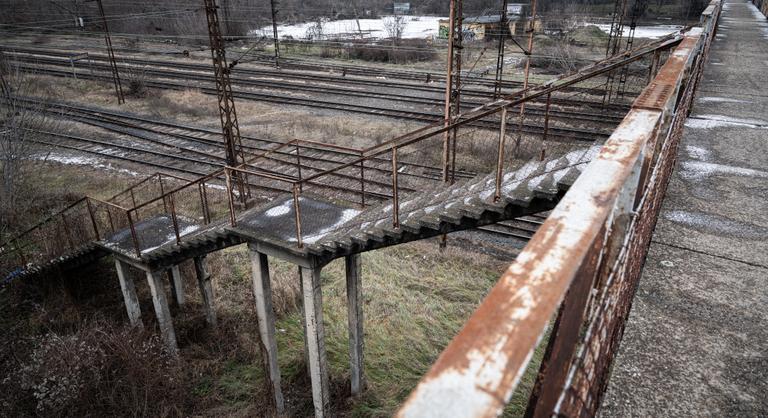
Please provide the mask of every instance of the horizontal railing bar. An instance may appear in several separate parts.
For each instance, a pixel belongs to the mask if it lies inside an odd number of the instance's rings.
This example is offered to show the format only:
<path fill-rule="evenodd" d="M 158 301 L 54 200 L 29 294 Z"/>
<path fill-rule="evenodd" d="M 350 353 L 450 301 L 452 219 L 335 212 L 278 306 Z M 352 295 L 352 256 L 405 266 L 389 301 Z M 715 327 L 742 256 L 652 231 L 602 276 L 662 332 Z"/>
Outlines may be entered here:
<path fill-rule="evenodd" d="M 682 36 L 678 34 L 673 34 L 653 43 L 654 47 L 646 46 L 620 55 L 621 60 L 587 73 L 582 72 L 619 58 L 615 56 L 608 60 L 604 60 L 570 75 L 554 79 L 546 83 L 523 90 L 507 96 L 503 99 L 492 102 L 456 116 L 451 123 L 445 124 L 446 120 L 440 121 L 421 129 L 417 131 L 434 130 L 410 139 L 405 139 L 416 131 L 410 133 L 364 150 L 364 156 L 356 160 L 341 165 L 332 169 L 305 178 L 301 181 L 305 183 L 317 178 L 351 166 L 358 165 L 363 161 L 391 152 L 391 148 L 407 146 L 453 129 L 465 124 L 476 121 L 499 112 L 504 107 L 513 106 L 542 97 L 553 92 L 602 74 L 636 61 L 655 51 L 669 48 L 678 44 L 682 40 Z M 529 92 L 532 93 L 516 99 L 511 99 Z"/>

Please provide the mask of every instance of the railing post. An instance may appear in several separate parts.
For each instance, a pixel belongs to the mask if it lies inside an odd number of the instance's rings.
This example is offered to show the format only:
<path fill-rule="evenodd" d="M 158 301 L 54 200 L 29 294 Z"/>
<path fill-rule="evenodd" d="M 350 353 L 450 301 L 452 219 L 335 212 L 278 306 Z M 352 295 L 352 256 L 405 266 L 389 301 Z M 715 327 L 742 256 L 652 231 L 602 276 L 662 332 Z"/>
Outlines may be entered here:
<path fill-rule="evenodd" d="M 171 217 L 177 244 L 181 243 L 177 217 L 175 209 L 175 202 L 174 193 L 169 196 L 170 207 L 171 209 Z"/>
<path fill-rule="evenodd" d="M 160 197 L 161 195 L 163 201 L 164 211 L 166 214 L 168 211 L 168 209 L 165 197 L 163 196 L 165 195 L 164 190 L 162 179 L 162 174 L 158 173 L 159 184 L 160 188 Z"/>
<path fill-rule="evenodd" d="M 365 187 L 364 166 L 364 159 L 362 159 L 363 156 L 361 152 L 360 170 L 360 174 L 361 194 L 361 207 L 365 208 Z"/>
<path fill-rule="evenodd" d="M 501 194 L 501 187 L 504 159 L 505 143 L 506 139 L 507 111 L 508 111 L 507 107 L 502 107 L 501 114 L 500 131 L 498 144 L 497 157 L 497 162 L 495 184 L 495 188 L 494 201 L 499 201 Z"/>
<path fill-rule="evenodd" d="M 601 250 L 605 242 L 605 227 L 592 244 L 560 306 L 539 370 L 526 410 L 525 417 L 548 417 L 553 415 L 553 410 L 564 386 L 569 368 L 577 349 L 578 341 L 588 304 L 592 287 L 601 261 Z"/>
<path fill-rule="evenodd" d="M 128 220 L 131 232 L 132 238 L 134 244 L 134 248 L 136 252 L 138 258 L 141 258 L 141 252 L 138 239 L 136 232 L 135 227 L 130 210 L 127 210 L 126 213 Z"/>
<path fill-rule="evenodd" d="M 201 187 L 203 194 L 203 198 L 205 210 L 205 213 L 207 218 L 207 222 L 210 223 L 211 221 L 210 209 L 208 200 L 207 195 L 207 185 L 204 179 L 201 183 Z"/>
<path fill-rule="evenodd" d="M 297 243 L 299 248 L 302 248 L 303 246 L 301 227 L 301 217 L 299 197 L 299 187 L 300 187 L 297 183 L 293 183 L 293 197 L 295 213 L 295 217 L 297 238 Z"/>
<path fill-rule="evenodd" d="M 86 202 L 89 214 L 91 220 L 95 235 L 96 240 L 98 241 L 100 240 L 100 236 L 93 208 L 90 199 L 86 199 Z"/>
<path fill-rule="evenodd" d="M 551 93 L 548 93 L 547 96 L 545 111 L 544 130 L 543 137 L 543 141 L 546 141 L 548 135 L 549 125 L 550 112 L 551 102 Z"/>
<path fill-rule="evenodd" d="M 198 189 L 201 207 L 201 211 L 203 216 L 203 220 L 206 225 L 210 222 L 208 215 L 207 206 L 204 191 L 205 183 L 203 179 L 198 185 Z"/>
<path fill-rule="evenodd" d="M 301 184 L 302 178 L 301 162 L 299 144 L 297 140 L 296 145 L 296 157 L 297 161 L 298 177 L 298 182 L 299 180 L 298 186 L 300 190 L 303 190 L 302 183 Z"/>
<path fill-rule="evenodd" d="M 393 191 L 392 195 L 393 199 L 393 228 L 399 228 L 399 211 L 398 188 L 398 181 L 397 156 L 398 148 L 393 146 L 392 151 L 392 187 Z"/>
<path fill-rule="evenodd" d="M 233 196 L 232 184 L 230 171 L 229 167 L 224 169 L 225 175 L 227 192 L 230 215 L 230 223 L 232 227 L 236 226 L 235 211 Z"/>

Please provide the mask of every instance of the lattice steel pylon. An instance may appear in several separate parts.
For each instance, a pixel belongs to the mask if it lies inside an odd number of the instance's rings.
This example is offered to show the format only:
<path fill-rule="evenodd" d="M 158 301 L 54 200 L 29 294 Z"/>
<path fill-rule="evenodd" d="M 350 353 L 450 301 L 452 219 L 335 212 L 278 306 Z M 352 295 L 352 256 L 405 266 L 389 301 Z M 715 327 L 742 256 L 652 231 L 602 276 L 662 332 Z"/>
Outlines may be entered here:
<path fill-rule="evenodd" d="M 461 68 L 462 60 L 462 46 L 463 36 L 462 32 L 463 18 L 463 0 L 451 0 L 450 9 L 446 76 L 444 113 L 446 127 L 454 122 L 454 118 L 460 113 Z M 455 154 L 457 129 L 453 128 L 444 132 L 443 151 L 443 181 L 453 183 L 455 175 Z"/>
<path fill-rule="evenodd" d="M 636 28 L 638 21 L 642 16 L 644 14 L 647 7 L 647 0 L 635 0 L 630 12 L 630 19 L 629 30 L 626 39 L 625 51 L 630 51 L 633 47 L 634 39 Z M 619 86 L 617 90 L 617 97 L 623 97 L 625 91 L 628 75 L 629 65 L 627 65 L 622 67 L 621 74 L 619 78 Z"/>
<path fill-rule="evenodd" d="M 614 10 L 610 32 L 606 49 L 606 58 L 616 54 L 620 51 L 624 28 L 624 19 L 626 12 L 627 4 L 628 0 L 615 0 Z M 613 94 L 614 85 L 615 71 L 608 72 L 603 100 L 604 105 L 610 102 Z"/>
<path fill-rule="evenodd" d="M 499 26 L 499 37 L 497 58 L 494 91 L 494 99 L 498 99 L 501 95 L 503 77 L 503 73 L 506 33 L 508 29 L 507 16 L 508 0 L 502 0 L 502 5 Z"/>
<path fill-rule="evenodd" d="M 123 104 L 125 101 L 122 89 L 121 82 L 113 48 L 106 18 L 101 0 L 94 0 L 97 4 L 102 21 L 105 40 L 114 84 L 116 95 L 118 100 L 118 104 Z"/>
<path fill-rule="evenodd" d="M 218 16 L 218 7 L 215 0 L 204 0 L 214 71 L 220 117 L 224 139 L 226 164 L 234 168 L 246 162 L 242 147 L 240 133 L 230 79 L 230 70 L 227 64 L 225 49 Z M 244 203 L 250 195 L 250 190 L 246 177 L 234 171 L 232 179 L 239 194 L 239 200 Z"/>

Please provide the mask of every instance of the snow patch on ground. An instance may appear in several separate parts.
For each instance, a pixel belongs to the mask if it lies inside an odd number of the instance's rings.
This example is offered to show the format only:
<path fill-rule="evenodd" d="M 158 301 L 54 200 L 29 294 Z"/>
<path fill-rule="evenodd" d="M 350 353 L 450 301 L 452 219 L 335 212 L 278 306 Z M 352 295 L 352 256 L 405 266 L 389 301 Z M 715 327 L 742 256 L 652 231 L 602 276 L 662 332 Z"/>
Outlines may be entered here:
<path fill-rule="evenodd" d="M 710 155 L 710 151 L 701 147 L 690 145 L 686 145 L 686 150 L 691 157 L 699 160 L 706 161 L 708 160 Z"/>
<path fill-rule="evenodd" d="M 82 156 L 69 155 L 54 153 L 48 154 L 38 154 L 32 157 L 35 159 L 42 161 L 51 161 L 63 164 L 70 165 L 89 166 L 97 169 L 101 169 L 109 171 L 114 171 L 122 174 L 126 174 L 132 176 L 139 176 L 142 174 L 129 170 L 116 167 L 111 164 L 95 158 Z"/>
<path fill-rule="evenodd" d="M 726 234 L 740 237 L 741 238 L 753 239 L 764 238 L 768 231 L 764 228 L 754 225 L 740 222 L 719 216 L 703 213 L 698 213 L 680 210 L 665 212 L 663 216 L 670 221 L 680 224 L 692 227 L 716 234 Z"/>
<path fill-rule="evenodd" d="M 657 25 L 653 26 L 637 26 L 635 32 L 635 38 L 642 38 L 657 39 L 672 33 L 677 32 L 683 28 L 683 26 L 675 25 Z M 611 25 L 609 24 L 595 24 L 599 29 L 608 34 L 610 33 Z M 624 27 L 623 35 L 628 35 L 629 27 Z"/>
<path fill-rule="evenodd" d="M 348 34 L 354 38 L 361 30 L 367 38 L 371 37 L 379 39 L 388 37 L 385 27 L 385 22 L 392 16 L 385 16 L 378 19 L 359 19 L 360 29 L 359 31 L 356 19 L 348 19 L 323 22 L 323 38 L 334 38 L 341 34 Z M 425 16 L 405 16 L 405 25 L 402 36 L 404 39 L 431 38 L 438 36 L 439 19 L 446 19 L 445 17 Z M 278 25 L 278 38 L 285 38 L 289 36 L 295 39 L 307 39 L 308 29 L 313 26 L 316 22 L 309 22 L 291 25 Z M 250 32 L 249 34 L 265 34 L 271 37 L 272 31 L 272 26 L 266 26 Z"/>
<path fill-rule="evenodd" d="M 698 116 L 688 118 L 685 123 L 686 127 L 697 129 L 708 129 L 720 127 L 734 126 L 763 129 L 768 129 L 768 122 L 760 120 L 735 118 L 719 115 L 698 115 Z"/>
<path fill-rule="evenodd" d="M 702 161 L 683 161 L 681 176 L 685 179 L 694 180 L 717 175 L 732 175 L 746 177 L 768 178 L 768 172 L 746 168 L 714 163 L 710 163 Z"/>
<path fill-rule="evenodd" d="M 700 102 L 724 103 L 749 103 L 748 101 L 739 99 L 720 97 L 701 97 L 697 99 Z M 723 65 L 718 63 L 717 63 L 717 65 Z"/>

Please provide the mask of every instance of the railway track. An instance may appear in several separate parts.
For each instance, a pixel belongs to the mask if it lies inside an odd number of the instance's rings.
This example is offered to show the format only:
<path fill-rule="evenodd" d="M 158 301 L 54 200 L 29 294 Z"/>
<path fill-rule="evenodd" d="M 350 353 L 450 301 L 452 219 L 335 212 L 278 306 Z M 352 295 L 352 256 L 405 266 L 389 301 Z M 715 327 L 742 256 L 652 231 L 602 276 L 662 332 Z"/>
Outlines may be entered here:
<path fill-rule="evenodd" d="M 233 81 L 254 85 L 262 85 L 252 77 L 259 77 L 270 82 L 270 85 L 281 85 L 276 79 L 284 80 L 327 84 L 331 83 L 342 84 L 338 89 L 319 89 L 323 92 L 353 95 L 361 91 L 350 90 L 350 86 L 358 86 L 377 89 L 385 88 L 403 90 L 410 94 L 383 93 L 368 89 L 362 93 L 376 95 L 393 100 L 412 101 L 416 103 L 443 106 L 444 86 L 431 83 L 396 82 L 378 79 L 376 73 L 365 76 L 371 78 L 359 78 L 313 73 L 304 73 L 266 68 L 253 68 L 238 66 L 231 71 Z M 5 51 L 20 59 L 31 59 L 36 62 L 69 65 L 69 61 L 51 62 L 50 57 L 66 59 L 73 53 L 65 51 L 25 47 L 5 46 Z M 204 63 L 177 61 L 142 59 L 131 57 L 124 57 L 119 60 L 125 64 L 158 68 L 164 67 L 199 72 L 207 76 L 210 72 L 210 65 Z M 622 114 L 628 110 L 627 105 L 613 104 L 604 106 L 601 101 L 595 102 L 557 98 L 555 104 L 565 106 L 592 106 L 600 109 L 596 116 L 611 116 L 611 112 Z M 493 92 L 487 89 L 475 89 L 466 86 L 462 90 L 463 102 L 466 108 L 472 108 L 493 99 Z M 596 95 L 602 98 L 603 90 L 598 88 L 585 88 L 571 87 L 567 91 Z M 89 54 L 90 58 L 105 65 L 108 63 L 107 57 L 99 54 Z M 298 90 L 307 89 L 304 84 L 282 84 Z M 414 91 L 435 95 L 434 98 L 413 96 Z M 516 88 L 520 88 L 523 84 L 510 82 Z"/>
<path fill-rule="evenodd" d="M 440 71 L 432 71 L 409 69 L 398 69 L 384 68 L 380 65 L 376 66 L 355 65 L 351 64 L 334 64 L 299 58 L 280 57 L 280 70 L 291 70 L 361 76 L 376 79 L 385 78 L 389 80 L 400 80 L 423 84 L 429 82 L 445 83 L 445 75 Z M 209 51 L 207 48 L 194 48 L 176 51 L 124 48 L 116 46 L 112 49 L 121 55 L 119 60 L 123 61 L 127 55 L 144 54 L 160 56 L 186 57 L 191 52 Z M 471 75 L 464 71 L 461 77 L 468 93 L 472 94 L 473 89 L 466 87 L 471 85 L 484 90 L 476 90 L 487 98 L 492 96 L 492 91 L 495 86 L 495 80 Z M 250 53 L 247 61 L 240 60 L 242 64 L 255 64 L 267 67 L 274 67 L 274 56 L 258 53 Z M 512 90 L 522 88 L 522 82 L 511 80 L 503 80 L 501 84 L 502 89 Z M 94 37 L 94 45 L 89 47 L 96 50 L 102 50 L 101 37 Z M 6 43 L 6 47 L 10 47 L 15 49 L 24 48 L 31 49 L 29 44 L 16 44 Z M 445 87 L 438 87 L 439 92 L 443 92 Z M 9 36 L 18 36 L 18 33 L 10 33 Z M 78 48 L 83 48 L 84 46 L 78 43 Z M 77 42 L 81 40 L 82 36 L 78 36 Z M 39 51 L 43 48 L 34 48 Z"/>
<path fill-rule="evenodd" d="M 65 113 L 70 119 L 120 134 L 130 135 L 148 141 L 168 145 L 167 138 L 189 142 L 179 145 L 179 151 L 185 151 L 205 157 L 216 155 L 217 161 L 223 161 L 223 144 L 219 130 L 191 126 L 143 117 L 124 112 L 118 112 L 59 102 L 46 102 L 47 110 L 53 114 Z M 303 161 L 317 161 L 326 163 L 341 164 L 360 156 L 356 150 L 305 141 L 296 147 L 300 151 L 299 158 Z M 294 161 L 284 161 L 288 166 L 297 164 L 295 150 L 273 150 L 285 143 L 281 141 L 269 138 L 260 138 L 242 135 L 243 148 L 249 159 L 268 151 L 275 155 L 294 159 Z M 439 179 L 442 174 L 441 169 L 435 166 L 410 162 L 400 164 L 407 169 L 402 172 L 402 176 L 431 180 Z M 379 173 L 390 174 L 389 160 L 379 158 L 372 160 L 388 167 L 387 168 L 372 166 L 365 169 Z M 456 178 L 473 178 L 477 173 L 460 170 L 456 170 Z M 31 105 L 41 105 L 38 101 L 28 99 L 24 101 Z M 150 138 L 139 132 L 156 135 L 156 138 Z M 207 147 L 202 150 L 195 149 L 192 145 Z"/>
<path fill-rule="evenodd" d="M 265 93 L 237 90 L 233 93 L 236 98 L 288 105 L 293 105 L 352 113 L 393 118 L 401 120 L 409 120 L 427 123 L 434 123 L 443 119 L 441 114 L 414 110 L 405 110 L 384 108 L 375 106 L 330 101 Z M 593 141 L 606 139 L 610 134 L 610 129 L 606 128 L 602 131 L 571 127 L 549 126 L 548 131 L 549 138 L 558 138 L 562 140 Z M 24 69 L 40 74 L 62 77 L 68 77 L 72 74 L 69 70 L 45 68 L 32 65 L 21 65 Z M 153 88 L 176 90 L 185 90 L 191 87 L 188 83 L 176 83 L 167 81 L 147 80 L 146 86 Z M 544 125 L 540 123 L 532 123 L 529 116 L 521 129 L 522 133 L 538 135 L 544 133 Z M 473 122 L 470 126 L 488 129 L 497 129 L 500 122 L 486 119 Z M 95 74 L 81 73 L 80 78 L 104 81 L 110 81 L 112 77 L 108 74 Z M 215 88 L 200 86 L 196 89 L 205 94 L 216 95 Z M 510 120 L 511 129 L 518 129 L 514 120 Z"/>
<path fill-rule="evenodd" d="M 79 151 L 90 154 L 195 176 L 203 176 L 226 165 L 220 132 L 214 130 L 150 119 L 122 112 L 116 112 L 62 103 L 48 103 L 47 111 L 54 115 L 65 115 L 66 119 L 89 125 L 114 134 L 107 140 L 55 133 L 46 133 L 47 140 L 37 142 L 43 145 Z M 360 157 L 356 151 L 328 145 L 307 142 L 284 149 L 278 149 L 284 143 L 276 140 L 243 136 L 243 146 L 247 160 L 261 155 L 257 167 L 261 172 L 295 180 L 328 170 Z M 391 177 L 391 162 L 386 159 L 371 159 L 365 166 L 363 180 L 366 199 L 390 199 Z M 440 168 L 415 162 L 400 162 L 398 171 L 403 192 L 413 192 L 426 182 L 442 182 L 442 172 Z M 361 177 L 356 174 L 335 172 L 311 184 L 344 193 L 347 198 L 359 196 Z M 261 184 L 251 183 L 265 190 L 287 192 L 287 183 L 281 189 L 267 180 Z M 457 170 L 455 175 L 458 179 L 475 177 L 475 173 Z M 24 100 L 30 106 L 40 104 L 32 100 Z"/>
<path fill-rule="evenodd" d="M 354 97 L 377 98 L 406 103 L 439 107 L 443 105 L 444 87 L 425 83 L 409 83 L 386 81 L 373 78 L 354 78 L 311 73 L 299 73 L 290 71 L 260 68 L 235 67 L 232 71 L 232 81 L 246 86 L 272 88 L 343 95 Z M 574 100 L 555 96 L 552 103 L 556 106 L 564 106 L 564 110 L 550 109 L 551 116 L 566 118 L 570 117 L 599 123 L 623 115 L 628 109 L 627 105 L 615 104 L 604 105 L 601 101 Z M 203 63 L 176 61 L 141 59 L 128 57 L 120 59 L 122 63 L 150 69 L 160 76 L 171 77 L 175 75 L 158 70 L 164 68 L 194 72 L 190 77 L 196 76 L 197 81 L 210 81 L 210 66 Z M 4 51 L 17 59 L 30 62 L 70 67 L 68 59 L 72 52 L 33 48 L 11 47 L 6 46 Z M 469 109 L 483 104 L 493 99 L 492 91 L 482 89 L 472 89 L 466 87 L 462 89 L 463 107 Z M 603 89 L 571 87 L 567 91 L 595 95 L 602 99 Z M 99 69 L 107 70 L 107 57 L 97 54 L 92 54 L 91 58 L 98 63 Z M 543 114 L 543 107 L 532 106 L 531 114 Z M 381 89 L 394 89 L 407 94 L 386 92 Z M 433 96 L 434 97 L 415 96 L 414 92 Z M 579 107 L 578 111 L 569 110 L 568 107 Z M 52 57 L 59 58 L 56 62 Z"/>

